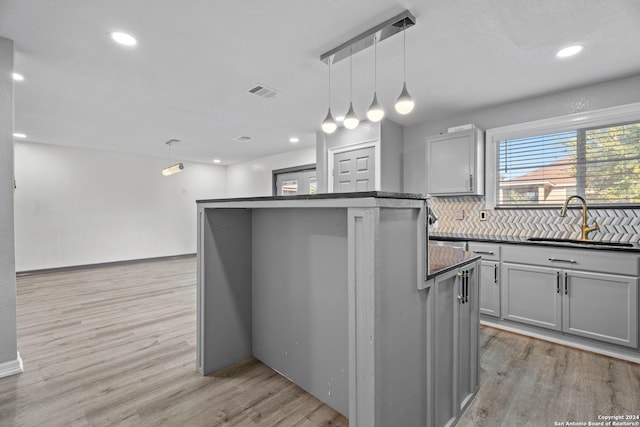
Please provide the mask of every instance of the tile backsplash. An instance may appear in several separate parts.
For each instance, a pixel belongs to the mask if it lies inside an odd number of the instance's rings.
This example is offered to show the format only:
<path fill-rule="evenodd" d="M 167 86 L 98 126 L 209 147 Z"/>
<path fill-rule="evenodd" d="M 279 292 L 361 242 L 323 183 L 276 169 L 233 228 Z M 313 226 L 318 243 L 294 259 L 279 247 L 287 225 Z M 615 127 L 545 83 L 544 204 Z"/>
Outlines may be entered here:
<path fill-rule="evenodd" d="M 580 238 L 580 229 L 582 222 L 581 208 L 569 209 L 566 217 L 560 217 L 560 208 L 544 209 L 504 209 L 488 210 L 487 221 L 480 221 L 480 211 L 486 209 L 484 197 L 460 197 L 432 198 L 429 203 L 439 220 L 431 229 L 431 233 L 459 236 L 472 235 L 488 237 L 499 236 L 561 238 Z M 601 229 L 590 234 L 590 238 L 609 241 L 640 242 L 640 209 L 612 209 L 588 208 L 588 224 L 593 226 L 594 220 Z M 463 218 L 459 219 L 461 211 Z"/>

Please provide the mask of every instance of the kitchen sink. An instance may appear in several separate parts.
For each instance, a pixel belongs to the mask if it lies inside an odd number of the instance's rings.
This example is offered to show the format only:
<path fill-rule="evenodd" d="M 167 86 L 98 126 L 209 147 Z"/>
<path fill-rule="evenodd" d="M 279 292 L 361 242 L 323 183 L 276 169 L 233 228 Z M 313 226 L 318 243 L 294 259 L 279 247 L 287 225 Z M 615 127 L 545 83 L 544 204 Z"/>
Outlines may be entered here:
<path fill-rule="evenodd" d="M 621 247 L 633 247 L 634 245 L 630 243 L 622 242 L 600 241 L 585 241 L 577 239 L 551 238 L 544 238 L 532 237 L 527 239 L 528 241 L 537 242 L 551 242 L 568 243 L 586 245 L 612 246 Z"/>

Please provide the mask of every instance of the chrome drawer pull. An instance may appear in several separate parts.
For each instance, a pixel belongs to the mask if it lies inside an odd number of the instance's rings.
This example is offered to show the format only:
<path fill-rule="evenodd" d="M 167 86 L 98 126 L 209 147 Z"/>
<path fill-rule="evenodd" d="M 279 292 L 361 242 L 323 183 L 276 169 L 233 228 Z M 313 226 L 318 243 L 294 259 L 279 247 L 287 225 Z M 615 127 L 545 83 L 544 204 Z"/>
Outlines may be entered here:
<path fill-rule="evenodd" d="M 494 255 L 494 252 L 482 251 L 475 251 L 474 249 L 473 253 L 475 254 L 479 254 Z"/>
<path fill-rule="evenodd" d="M 562 262 L 575 264 L 578 262 L 574 260 L 569 260 L 553 258 L 548 258 L 549 261 L 554 262 Z"/>

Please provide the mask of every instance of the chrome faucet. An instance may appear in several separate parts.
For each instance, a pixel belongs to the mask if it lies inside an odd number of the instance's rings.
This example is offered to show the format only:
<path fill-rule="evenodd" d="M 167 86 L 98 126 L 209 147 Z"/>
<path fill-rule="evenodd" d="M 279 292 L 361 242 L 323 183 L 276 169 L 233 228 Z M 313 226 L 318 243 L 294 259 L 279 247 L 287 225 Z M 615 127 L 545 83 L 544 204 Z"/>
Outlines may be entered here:
<path fill-rule="evenodd" d="M 581 236 L 581 240 L 585 241 L 589 241 L 588 234 L 594 231 L 599 230 L 599 225 L 594 222 L 595 225 L 593 227 L 589 227 L 587 221 L 587 205 L 586 200 L 582 197 L 578 195 L 573 195 L 568 197 L 560 213 L 560 216 L 565 217 L 566 215 L 567 207 L 570 201 L 575 198 L 580 200 L 582 203 L 582 217 Z"/>

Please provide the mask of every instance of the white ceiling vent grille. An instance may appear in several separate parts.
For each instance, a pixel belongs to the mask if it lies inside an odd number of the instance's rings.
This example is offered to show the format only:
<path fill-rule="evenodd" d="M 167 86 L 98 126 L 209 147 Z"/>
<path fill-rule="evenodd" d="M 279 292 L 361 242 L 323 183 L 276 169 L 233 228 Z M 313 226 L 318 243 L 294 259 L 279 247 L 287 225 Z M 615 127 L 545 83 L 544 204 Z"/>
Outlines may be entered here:
<path fill-rule="evenodd" d="M 242 136 L 238 136 L 232 139 L 239 142 L 245 142 L 251 140 L 252 138 L 248 136 L 244 136 L 240 135 Z"/>
<path fill-rule="evenodd" d="M 249 89 L 248 92 L 259 96 L 265 98 L 272 98 L 279 94 L 280 92 L 262 85 L 258 84 Z"/>

